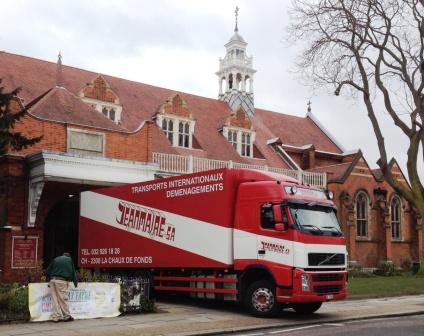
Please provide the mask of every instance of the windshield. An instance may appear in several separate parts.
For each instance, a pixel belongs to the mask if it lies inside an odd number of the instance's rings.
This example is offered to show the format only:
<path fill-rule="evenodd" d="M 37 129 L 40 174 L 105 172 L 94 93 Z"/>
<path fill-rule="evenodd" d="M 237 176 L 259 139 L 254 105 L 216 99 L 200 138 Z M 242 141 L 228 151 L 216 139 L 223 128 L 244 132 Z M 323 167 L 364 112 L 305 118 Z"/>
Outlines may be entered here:
<path fill-rule="evenodd" d="M 304 204 L 306 205 L 290 205 L 290 208 L 292 216 L 298 229 L 305 233 L 317 235 L 338 236 L 343 236 L 335 211 L 332 207 L 325 206 Z"/>

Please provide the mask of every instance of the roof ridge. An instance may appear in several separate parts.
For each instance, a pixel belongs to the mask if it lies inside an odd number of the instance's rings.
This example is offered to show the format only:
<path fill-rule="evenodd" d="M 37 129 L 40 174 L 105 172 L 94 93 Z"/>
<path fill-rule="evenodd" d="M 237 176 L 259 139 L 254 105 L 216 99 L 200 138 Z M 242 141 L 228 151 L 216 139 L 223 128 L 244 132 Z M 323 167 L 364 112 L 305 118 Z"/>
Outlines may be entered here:
<path fill-rule="evenodd" d="M 119 77 L 114 75 L 95 71 L 75 66 L 64 64 L 63 62 L 62 67 L 64 68 L 68 68 L 77 70 L 93 74 L 93 76 L 104 76 L 133 83 L 148 86 L 153 88 L 157 88 L 183 94 L 188 95 L 195 97 L 199 97 L 203 99 L 207 99 L 219 102 L 225 102 L 216 98 L 208 97 L 179 90 L 171 88 L 156 85 L 130 79 L 122 77 Z M 35 61 L 39 61 L 47 63 L 56 66 L 56 62 L 51 61 L 39 58 L 18 54 L 10 53 L 5 51 L 1 51 L 1 53 L 7 54 L 12 56 L 16 56 L 24 58 L 31 59 Z"/>
<path fill-rule="evenodd" d="M 274 113 L 280 115 L 284 115 L 290 117 L 304 120 L 308 118 L 306 116 L 304 117 L 291 114 L 269 110 L 262 108 L 255 108 L 255 111 L 257 111 L 257 110 L 269 113 Z"/>
<path fill-rule="evenodd" d="M 126 78 L 104 73 L 82 68 L 80 67 L 69 65 L 63 63 L 62 66 L 64 69 L 68 68 L 77 70 L 92 74 L 94 76 L 98 75 L 125 81 L 131 83 L 148 86 L 148 87 L 171 91 L 194 97 L 197 97 L 217 102 L 221 102 L 227 104 L 225 101 L 215 98 L 203 96 L 196 94 L 165 87 L 142 82 Z M 1 51 L 1 53 L 7 54 L 12 56 L 16 56 L 43 62 L 56 66 L 56 62 L 30 56 L 12 53 L 5 51 Z M 293 118 L 303 119 L 307 119 L 307 116 L 304 117 L 263 108 L 258 107 L 254 110 L 260 110 L 269 113 L 273 113 L 286 116 Z"/>

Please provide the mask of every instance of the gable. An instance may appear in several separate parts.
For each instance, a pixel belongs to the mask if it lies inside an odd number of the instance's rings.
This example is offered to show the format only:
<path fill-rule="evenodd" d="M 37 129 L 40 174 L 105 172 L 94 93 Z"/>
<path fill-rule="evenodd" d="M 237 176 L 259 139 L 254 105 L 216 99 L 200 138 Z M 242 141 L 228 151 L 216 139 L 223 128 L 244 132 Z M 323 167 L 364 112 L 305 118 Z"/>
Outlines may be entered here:
<path fill-rule="evenodd" d="M 409 183 L 398 164 L 395 159 L 392 159 L 389 164 L 391 173 L 392 173 L 394 179 L 405 185 L 409 190 L 410 188 L 410 187 Z"/>
<path fill-rule="evenodd" d="M 225 126 L 241 128 L 251 130 L 252 128 L 252 123 L 249 116 L 248 115 L 241 106 L 236 110 L 236 111 L 231 113 L 231 114 L 227 119 L 225 125 Z"/>
<path fill-rule="evenodd" d="M 356 164 L 353 168 L 350 174 L 352 176 L 358 176 L 368 178 L 373 178 L 374 180 L 374 176 L 372 172 L 367 163 L 363 157 L 361 157 L 356 163 Z"/>
<path fill-rule="evenodd" d="M 103 77 L 103 76 L 99 75 L 98 77 L 94 79 L 91 83 L 87 83 L 87 84 L 81 91 L 80 96 L 82 97 L 89 98 L 102 101 L 116 104 L 120 104 L 118 96 L 112 91 L 109 85 Z"/>
<path fill-rule="evenodd" d="M 159 108 L 159 113 L 173 115 L 192 119 L 192 114 L 188 108 L 187 104 L 180 94 L 176 93 L 167 98 L 167 99 L 165 103 L 161 105 L 160 110 Z"/>

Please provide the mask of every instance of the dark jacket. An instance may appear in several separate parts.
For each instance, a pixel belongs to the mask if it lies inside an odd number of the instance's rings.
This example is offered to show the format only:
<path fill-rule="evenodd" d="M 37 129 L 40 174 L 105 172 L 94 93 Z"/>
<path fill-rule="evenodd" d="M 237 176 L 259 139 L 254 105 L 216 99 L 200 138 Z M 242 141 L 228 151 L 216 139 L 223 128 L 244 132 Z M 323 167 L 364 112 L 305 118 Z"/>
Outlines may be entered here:
<path fill-rule="evenodd" d="M 48 278 L 56 277 L 60 277 L 73 282 L 76 288 L 78 283 L 74 265 L 71 258 L 67 256 L 61 256 L 57 257 L 51 262 L 46 271 Z"/>

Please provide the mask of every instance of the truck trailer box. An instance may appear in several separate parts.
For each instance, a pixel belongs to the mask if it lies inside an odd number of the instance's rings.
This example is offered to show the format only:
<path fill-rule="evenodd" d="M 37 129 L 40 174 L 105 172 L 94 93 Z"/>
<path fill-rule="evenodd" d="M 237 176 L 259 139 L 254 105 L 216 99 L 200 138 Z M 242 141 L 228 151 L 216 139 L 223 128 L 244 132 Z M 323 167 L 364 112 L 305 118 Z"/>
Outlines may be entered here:
<path fill-rule="evenodd" d="M 272 179 L 269 174 L 245 170 L 220 169 L 204 172 L 160 179 L 139 183 L 101 189 L 81 193 L 79 243 L 79 266 L 86 268 L 116 268 L 199 267 L 226 267 L 233 264 L 233 220 L 237 187 L 240 182 L 251 178 Z"/>

